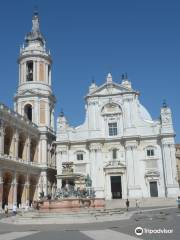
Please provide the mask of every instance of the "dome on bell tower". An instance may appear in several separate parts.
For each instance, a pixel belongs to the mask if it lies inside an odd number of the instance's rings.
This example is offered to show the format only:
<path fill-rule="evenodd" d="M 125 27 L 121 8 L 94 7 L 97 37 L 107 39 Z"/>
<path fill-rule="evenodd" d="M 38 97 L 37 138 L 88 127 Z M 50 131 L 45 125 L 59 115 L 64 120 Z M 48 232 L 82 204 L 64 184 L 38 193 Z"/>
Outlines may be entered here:
<path fill-rule="evenodd" d="M 25 37 L 25 42 L 27 46 L 28 46 L 34 43 L 38 43 L 42 46 L 45 46 L 45 40 L 40 30 L 40 22 L 38 12 L 34 12 L 32 20 L 32 28 L 31 32 L 27 33 Z"/>

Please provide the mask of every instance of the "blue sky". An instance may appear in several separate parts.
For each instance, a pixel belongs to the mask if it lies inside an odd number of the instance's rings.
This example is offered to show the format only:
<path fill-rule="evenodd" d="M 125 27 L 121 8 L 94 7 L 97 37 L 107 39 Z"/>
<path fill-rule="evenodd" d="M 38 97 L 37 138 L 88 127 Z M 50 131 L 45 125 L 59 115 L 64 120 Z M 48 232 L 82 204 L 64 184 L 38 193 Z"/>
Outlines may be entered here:
<path fill-rule="evenodd" d="M 56 111 L 56 116 L 63 109 L 70 123 L 76 126 L 84 121 L 84 98 L 93 77 L 98 85 L 102 84 L 105 80 L 106 74 L 110 71 L 115 82 L 120 82 L 120 77 L 123 72 L 127 72 L 134 88 L 140 91 L 141 95 L 140 98 L 141 102 L 148 110 L 154 119 L 158 119 L 163 99 L 166 99 L 173 112 L 173 120 L 176 133 L 176 142 L 180 142 L 180 108 L 179 104 L 180 84 L 180 1 L 172 0 L 98 0 L 28 0 L 1 0 L 0 6 L 1 10 L 0 19 L 0 67 L 1 71 L 0 78 L 0 101 L 13 108 L 13 96 L 17 89 L 18 77 L 18 70 L 17 59 L 19 55 L 19 46 L 22 45 L 25 34 L 31 29 L 31 19 L 34 6 L 38 4 L 41 24 L 41 30 L 45 37 L 53 59 L 53 72 L 52 76 L 54 92 L 57 98 Z"/>

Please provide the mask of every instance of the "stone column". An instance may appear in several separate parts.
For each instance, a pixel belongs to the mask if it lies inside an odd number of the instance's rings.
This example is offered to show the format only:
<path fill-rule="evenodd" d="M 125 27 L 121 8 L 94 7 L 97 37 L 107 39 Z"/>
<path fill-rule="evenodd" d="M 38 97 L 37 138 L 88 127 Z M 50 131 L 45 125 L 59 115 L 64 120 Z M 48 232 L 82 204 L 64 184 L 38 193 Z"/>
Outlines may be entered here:
<path fill-rule="evenodd" d="M 96 177 L 95 168 L 96 164 L 95 161 L 96 155 L 95 157 L 96 153 L 96 150 L 92 148 L 92 147 L 91 145 L 90 152 L 90 176 L 92 180 L 92 186 L 95 187 L 96 185 Z"/>
<path fill-rule="evenodd" d="M 48 65 L 49 64 L 45 63 L 45 81 L 48 85 L 49 82 L 48 75 Z"/>
<path fill-rule="evenodd" d="M 26 180 L 25 187 L 25 202 L 26 206 L 29 206 L 29 202 L 30 198 L 29 200 L 30 194 L 30 188 L 29 177 L 28 175 Z"/>
<path fill-rule="evenodd" d="M 23 63 L 23 81 L 21 82 L 26 82 L 26 74 L 27 72 L 26 67 L 26 63 Z"/>
<path fill-rule="evenodd" d="M 125 146 L 126 150 L 126 157 L 127 175 L 127 186 L 128 184 L 127 191 L 127 195 L 129 195 L 131 197 L 139 197 L 140 193 L 140 187 L 138 184 L 138 179 L 139 175 L 138 172 L 139 171 L 138 166 L 137 155 L 136 151 L 137 147 L 137 142 L 135 141 L 128 141 L 130 142 L 126 142 Z"/>
<path fill-rule="evenodd" d="M 133 187 L 135 184 L 134 168 L 134 162 L 132 150 L 132 146 L 126 146 L 126 159 L 127 171 L 128 185 L 129 187 Z"/>
<path fill-rule="evenodd" d="M 2 209 L 3 197 L 3 172 L 1 168 L 0 171 L 0 213 Z"/>
<path fill-rule="evenodd" d="M 29 163 L 31 160 L 31 154 L 30 156 L 31 151 L 30 153 L 31 147 L 31 141 L 30 137 L 28 137 L 26 143 L 26 152 L 27 156 L 26 154 L 26 159 Z"/>
<path fill-rule="evenodd" d="M 17 173 L 15 172 L 13 176 L 13 206 L 14 204 L 17 205 Z"/>
<path fill-rule="evenodd" d="M 3 155 L 4 153 L 4 137 L 5 133 L 4 124 L 3 120 L 0 120 L 0 155 Z"/>
<path fill-rule="evenodd" d="M 41 174 L 40 182 L 41 192 L 42 190 L 44 192 L 44 196 L 47 196 L 48 192 L 48 185 L 47 172 L 46 171 L 42 171 Z"/>
<path fill-rule="evenodd" d="M 35 148 L 34 161 L 34 162 L 38 163 L 38 143 L 36 142 Z"/>
<path fill-rule="evenodd" d="M 10 184 L 10 188 L 8 198 L 8 208 L 11 209 L 12 209 L 13 203 L 13 192 L 14 188 L 13 179 L 11 183 L 8 183 L 9 186 Z"/>
<path fill-rule="evenodd" d="M 14 144 L 14 154 L 13 154 L 16 159 L 18 159 L 18 153 L 19 139 L 19 132 L 16 130 L 15 130 L 13 138 Z"/>
<path fill-rule="evenodd" d="M 37 81 L 39 81 L 39 74 L 40 70 L 39 72 L 40 65 L 40 62 L 38 60 L 37 63 Z"/>
<path fill-rule="evenodd" d="M 23 72 L 23 64 L 21 62 L 20 67 L 20 84 L 24 83 L 23 82 L 23 77 L 24 79 Z"/>
<path fill-rule="evenodd" d="M 41 154 L 41 158 L 40 162 L 44 165 L 47 165 L 48 161 L 47 160 L 47 139 L 46 135 L 41 135 L 40 141 L 41 143 L 41 150 L 40 148 Z"/>
<path fill-rule="evenodd" d="M 21 64 L 19 64 L 19 86 L 21 83 Z"/>
<path fill-rule="evenodd" d="M 177 180 L 176 165 L 175 149 L 174 144 L 174 139 L 163 138 L 162 141 L 162 156 L 163 156 L 162 160 L 162 164 L 164 173 L 165 191 L 165 196 L 168 197 L 177 197 L 177 196 L 179 193 L 179 188 Z"/>
<path fill-rule="evenodd" d="M 111 186 L 110 176 L 107 172 L 105 176 L 106 184 L 106 191 L 105 195 L 107 200 L 108 200 L 112 199 Z"/>

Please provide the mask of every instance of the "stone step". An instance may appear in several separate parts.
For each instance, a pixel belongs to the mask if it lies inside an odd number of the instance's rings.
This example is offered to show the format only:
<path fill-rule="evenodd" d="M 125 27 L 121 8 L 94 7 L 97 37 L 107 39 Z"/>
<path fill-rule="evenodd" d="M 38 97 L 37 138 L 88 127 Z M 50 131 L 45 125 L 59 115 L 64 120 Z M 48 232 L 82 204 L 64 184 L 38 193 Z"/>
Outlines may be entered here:
<path fill-rule="evenodd" d="M 28 213 L 28 212 L 18 216 L 17 217 L 26 219 L 31 218 L 31 219 L 38 218 L 52 218 L 56 217 L 63 218 L 71 218 L 76 217 L 74 218 L 89 217 L 106 216 L 110 216 L 122 214 L 125 212 L 121 209 L 111 209 L 107 210 L 105 209 L 102 211 L 91 211 L 93 210 L 89 211 L 75 212 L 70 212 L 54 213 L 56 212 L 51 213 L 47 213 L 31 212 Z"/>

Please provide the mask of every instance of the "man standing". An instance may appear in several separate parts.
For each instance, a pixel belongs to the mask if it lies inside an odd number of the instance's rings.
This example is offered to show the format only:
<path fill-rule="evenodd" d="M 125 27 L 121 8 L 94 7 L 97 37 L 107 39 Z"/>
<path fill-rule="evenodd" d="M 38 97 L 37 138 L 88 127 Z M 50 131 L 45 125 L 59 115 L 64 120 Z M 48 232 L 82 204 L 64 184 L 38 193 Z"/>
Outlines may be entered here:
<path fill-rule="evenodd" d="M 129 200 L 127 198 L 126 203 L 126 208 L 128 212 L 129 204 Z"/>

